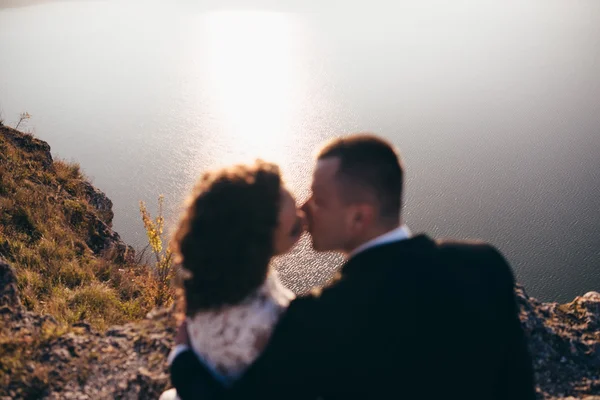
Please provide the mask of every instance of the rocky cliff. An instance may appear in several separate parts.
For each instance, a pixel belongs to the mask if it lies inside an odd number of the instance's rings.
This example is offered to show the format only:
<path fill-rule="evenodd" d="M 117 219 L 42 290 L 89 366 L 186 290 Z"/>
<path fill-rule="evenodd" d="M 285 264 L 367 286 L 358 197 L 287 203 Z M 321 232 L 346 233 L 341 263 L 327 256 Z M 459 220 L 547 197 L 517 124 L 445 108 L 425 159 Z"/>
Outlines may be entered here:
<path fill-rule="evenodd" d="M 64 213 L 68 214 L 71 227 L 77 228 L 78 223 L 85 226 L 86 230 L 82 238 L 93 253 L 97 255 L 111 251 L 116 253 L 117 257 L 126 258 L 128 251 L 130 258 L 133 254 L 132 248 L 124 244 L 117 233 L 111 230 L 113 217 L 112 202 L 104 193 L 93 186 L 80 172 L 77 164 L 69 165 L 61 161 L 57 163 L 53 158 L 48 144 L 30 135 L 0 124 L 0 196 L 19 198 L 19 189 L 27 191 L 23 195 L 23 203 L 16 206 L 26 206 L 25 195 L 36 196 L 39 189 L 44 192 L 43 201 L 51 203 L 65 204 Z M 35 231 L 23 232 L 35 238 Z M 6 212 L 8 202 L 4 202 L 2 210 Z M 29 198 L 29 203 L 34 199 Z"/>

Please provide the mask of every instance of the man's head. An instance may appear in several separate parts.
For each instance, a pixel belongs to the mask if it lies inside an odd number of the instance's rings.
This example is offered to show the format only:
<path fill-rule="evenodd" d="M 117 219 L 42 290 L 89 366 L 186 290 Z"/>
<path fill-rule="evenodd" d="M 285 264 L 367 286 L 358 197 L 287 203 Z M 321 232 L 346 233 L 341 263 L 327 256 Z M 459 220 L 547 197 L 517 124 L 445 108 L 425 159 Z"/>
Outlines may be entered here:
<path fill-rule="evenodd" d="M 381 138 L 368 134 L 358 134 L 350 136 L 338 138 L 325 145 L 318 154 L 312 185 L 312 195 L 303 207 L 306 212 L 314 249 L 318 251 L 340 251 L 348 253 L 365 242 L 398 226 L 400 222 L 400 215 L 403 180 L 403 169 L 398 155 L 391 144 Z"/>

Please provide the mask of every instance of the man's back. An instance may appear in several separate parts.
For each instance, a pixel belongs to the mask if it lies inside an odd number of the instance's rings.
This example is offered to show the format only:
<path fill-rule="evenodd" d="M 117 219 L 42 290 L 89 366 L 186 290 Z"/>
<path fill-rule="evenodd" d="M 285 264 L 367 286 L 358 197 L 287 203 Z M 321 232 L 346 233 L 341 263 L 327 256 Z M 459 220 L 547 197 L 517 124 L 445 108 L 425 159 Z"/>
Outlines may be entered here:
<path fill-rule="evenodd" d="M 278 325 L 264 353 L 240 380 L 226 394 L 227 398 L 349 398 L 451 398 L 458 396 L 462 399 L 534 399 L 531 365 L 518 319 L 513 290 L 513 278 L 509 267 L 493 248 L 484 244 L 436 243 L 425 236 L 418 237 L 369 249 L 355 256 L 343 267 L 341 279 L 317 296 L 311 296 L 294 301 Z M 174 364 L 174 379 L 178 367 Z"/>

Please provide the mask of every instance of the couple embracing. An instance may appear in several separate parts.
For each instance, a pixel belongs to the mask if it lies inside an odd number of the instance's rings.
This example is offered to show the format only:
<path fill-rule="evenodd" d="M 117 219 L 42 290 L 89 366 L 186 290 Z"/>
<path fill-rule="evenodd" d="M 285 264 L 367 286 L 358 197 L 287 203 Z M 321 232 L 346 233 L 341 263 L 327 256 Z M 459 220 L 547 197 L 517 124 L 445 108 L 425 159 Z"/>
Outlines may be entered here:
<path fill-rule="evenodd" d="M 183 282 L 186 317 L 178 332 L 177 344 L 169 358 L 173 385 L 181 399 L 486 399 L 527 400 L 535 398 L 531 360 L 519 320 L 511 268 L 496 249 L 482 242 L 435 240 L 423 234 L 413 234 L 401 223 L 404 171 L 398 154 L 388 142 L 374 135 L 362 134 L 337 138 L 323 147 L 317 157 L 310 199 L 299 209 L 282 182 L 278 166 L 262 162 L 249 166 L 238 166 L 204 175 L 197 185 L 175 237 L 176 253 L 185 276 Z M 341 252 L 346 259 L 338 275 L 328 286 L 296 299 L 270 268 L 271 257 L 288 252 L 306 227 L 315 250 Z"/>

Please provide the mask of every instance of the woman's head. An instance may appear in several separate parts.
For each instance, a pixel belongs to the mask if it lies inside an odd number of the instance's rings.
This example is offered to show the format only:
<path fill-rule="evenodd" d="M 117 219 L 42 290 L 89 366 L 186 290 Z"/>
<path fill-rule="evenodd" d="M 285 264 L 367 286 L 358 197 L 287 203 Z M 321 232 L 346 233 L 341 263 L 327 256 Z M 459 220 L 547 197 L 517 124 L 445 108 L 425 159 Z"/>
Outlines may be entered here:
<path fill-rule="evenodd" d="M 189 273 L 183 282 L 187 314 L 191 315 L 200 310 L 238 303 L 265 281 L 272 255 L 286 253 L 298 239 L 302 231 L 301 218 L 294 199 L 282 184 L 279 168 L 274 164 L 258 161 L 253 165 L 240 165 L 204 174 L 195 187 L 175 236 L 174 248 L 178 263 Z"/>

